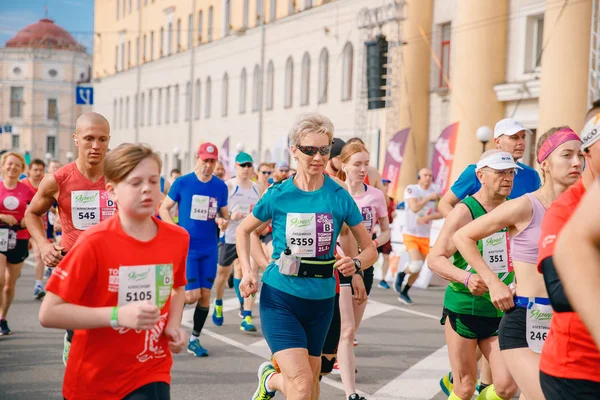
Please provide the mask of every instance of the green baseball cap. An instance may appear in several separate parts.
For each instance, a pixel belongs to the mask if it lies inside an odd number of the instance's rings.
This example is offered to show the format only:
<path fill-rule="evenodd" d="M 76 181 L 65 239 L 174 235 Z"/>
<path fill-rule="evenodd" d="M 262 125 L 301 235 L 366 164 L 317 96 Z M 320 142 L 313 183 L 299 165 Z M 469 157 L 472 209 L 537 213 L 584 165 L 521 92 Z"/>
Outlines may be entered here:
<path fill-rule="evenodd" d="M 250 154 L 243 152 L 241 152 L 236 156 L 235 161 L 237 164 L 252 163 L 253 163 L 253 160 Z"/>

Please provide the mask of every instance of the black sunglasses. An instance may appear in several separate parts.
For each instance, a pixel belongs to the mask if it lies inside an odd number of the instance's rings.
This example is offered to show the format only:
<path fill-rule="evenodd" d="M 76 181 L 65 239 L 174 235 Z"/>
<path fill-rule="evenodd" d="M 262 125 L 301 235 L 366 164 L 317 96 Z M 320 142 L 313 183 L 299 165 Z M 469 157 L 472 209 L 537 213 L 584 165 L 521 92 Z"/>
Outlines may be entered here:
<path fill-rule="evenodd" d="M 262 171 L 260 172 L 264 175 L 271 175 L 272 172 L 270 171 Z"/>
<path fill-rule="evenodd" d="M 244 163 L 238 164 L 238 165 L 243 168 L 249 168 L 253 167 L 253 164 L 250 162 L 246 162 L 248 163 Z"/>
<path fill-rule="evenodd" d="M 325 156 L 329 154 L 330 154 L 331 149 L 330 145 L 318 147 L 316 146 L 308 146 L 296 145 L 296 149 L 297 148 L 303 153 L 309 156 L 313 156 L 317 154 L 317 151 L 321 156 Z"/>

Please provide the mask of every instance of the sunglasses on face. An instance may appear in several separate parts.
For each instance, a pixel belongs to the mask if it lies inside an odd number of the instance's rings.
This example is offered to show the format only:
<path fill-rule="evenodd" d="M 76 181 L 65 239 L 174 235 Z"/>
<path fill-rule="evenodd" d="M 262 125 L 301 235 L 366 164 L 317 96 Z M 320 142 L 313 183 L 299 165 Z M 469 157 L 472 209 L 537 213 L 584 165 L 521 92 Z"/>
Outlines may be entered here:
<path fill-rule="evenodd" d="M 238 164 L 238 165 L 243 168 L 249 168 L 253 167 L 253 164 L 249 162 L 245 163 Z"/>
<path fill-rule="evenodd" d="M 330 154 L 331 149 L 331 145 L 316 147 L 318 146 L 308 146 L 296 145 L 296 148 L 302 152 L 304 154 L 309 156 L 313 156 L 317 154 L 317 151 L 321 156 L 325 156 L 329 154 Z"/>
<path fill-rule="evenodd" d="M 262 171 L 260 172 L 264 175 L 271 175 L 272 172 L 270 171 Z"/>

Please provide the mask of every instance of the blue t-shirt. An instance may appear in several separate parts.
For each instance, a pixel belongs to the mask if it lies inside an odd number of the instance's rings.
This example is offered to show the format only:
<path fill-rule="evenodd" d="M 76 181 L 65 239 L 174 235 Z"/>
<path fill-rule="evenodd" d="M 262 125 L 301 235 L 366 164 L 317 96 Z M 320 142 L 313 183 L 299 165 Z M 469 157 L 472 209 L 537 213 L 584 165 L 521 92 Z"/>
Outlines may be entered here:
<path fill-rule="evenodd" d="M 516 171 L 512 190 L 509 196 L 512 199 L 517 198 L 527 193 L 533 192 L 540 188 L 541 182 L 538 172 L 534 169 L 517 161 L 518 165 L 524 169 Z M 451 190 L 458 199 L 462 200 L 468 196 L 477 193 L 482 186 L 476 175 L 476 164 L 471 164 L 463 171 L 455 183 L 452 185 Z"/>
<path fill-rule="evenodd" d="M 215 219 L 218 215 L 220 208 L 227 206 L 228 192 L 226 184 L 218 178 L 213 176 L 210 181 L 205 183 L 200 181 L 194 172 L 182 176 L 175 180 L 170 189 L 168 195 L 172 200 L 178 204 L 179 220 L 178 224 L 187 230 L 190 235 L 190 239 L 191 243 L 198 242 L 203 242 L 203 245 L 212 244 L 217 245 L 217 226 Z"/>
<path fill-rule="evenodd" d="M 344 223 L 353 227 L 363 222 L 362 215 L 350 194 L 326 175 L 324 183 L 320 189 L 312 192 L 305 192 L 296 187 L 291 179 L 276 183 L 268 189 L 253 209 L 253 216 L 262 221 L 272 220 L 273 248 L 272 259 L 278 259 L 288 245 L 297 254 L 304 251 L 307 257 L 314 256 L 319 259 L 333 259 L 338 236 Z M 279 268 L 275 263 L 271 263 L 263 274 L 262 281 L 279 290 L 301 298 L 319 300 L 335 296 L 336 277 L 328 278 L 307 278 L 283 275 L 279 273 Z M 292 236 L 286 238 L 286 228 L 305 234 L 302 238 Z M 290 219 L 290 227 L 286 226 Z M 294 239 L 300 242 L 293 243 Z M 315 254 L 307 254 L 311 251 Z"/>
<path fill-rule="evenodd" d="M 161 193 L 164 192 L 165 186 L 165 178 L 162 176 L 160 176 L 160 189 Z"/>

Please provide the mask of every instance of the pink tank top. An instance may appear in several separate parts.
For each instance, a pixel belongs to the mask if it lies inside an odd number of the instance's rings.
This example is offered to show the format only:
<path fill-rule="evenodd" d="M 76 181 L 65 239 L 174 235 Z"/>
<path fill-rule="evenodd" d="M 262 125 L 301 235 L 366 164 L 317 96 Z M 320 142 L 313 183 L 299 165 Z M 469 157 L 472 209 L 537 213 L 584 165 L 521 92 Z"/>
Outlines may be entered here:
<path fill-rule="evenodd" d="M 365 193 L 359 196 L 352 196 L 363 216 L 363 222 L 371 235 L 374 230 L 379 218 L 388 216 L 387 211 L 387 205 L 382 191 L 371 186 L 365 185 L 366 190 Z"/>
<path fill-rule="evenodd" d="M 526 195 L 532 203 L 533 209 L 533 214 L 529 224 L 525 229 L 515 236 L 511 238 L 511 256 L 513 260 L 532 264 L 536 265 L 538 257 L 538 243 L 541 232 L 541 226 L 546 210 L 542 203 L 538 200 L 536 196 L 531 193 L 527 193 Z"/>

